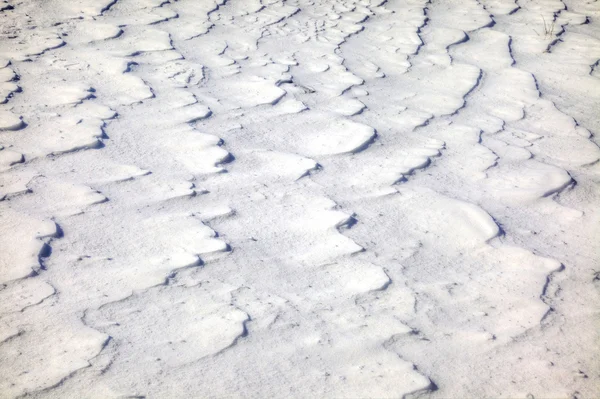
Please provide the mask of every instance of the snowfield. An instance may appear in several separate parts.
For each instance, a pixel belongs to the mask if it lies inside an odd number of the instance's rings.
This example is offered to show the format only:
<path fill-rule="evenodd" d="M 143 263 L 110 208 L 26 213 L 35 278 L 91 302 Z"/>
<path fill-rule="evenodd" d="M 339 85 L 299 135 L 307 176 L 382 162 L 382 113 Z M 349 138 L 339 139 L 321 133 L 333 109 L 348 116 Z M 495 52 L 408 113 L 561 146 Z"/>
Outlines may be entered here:
<path fill-rule="evenodd" d="M 594 398 L 600 397 L 600 147 L 600 0 L 1 0 L 0 9 L 0 398 Z"/>

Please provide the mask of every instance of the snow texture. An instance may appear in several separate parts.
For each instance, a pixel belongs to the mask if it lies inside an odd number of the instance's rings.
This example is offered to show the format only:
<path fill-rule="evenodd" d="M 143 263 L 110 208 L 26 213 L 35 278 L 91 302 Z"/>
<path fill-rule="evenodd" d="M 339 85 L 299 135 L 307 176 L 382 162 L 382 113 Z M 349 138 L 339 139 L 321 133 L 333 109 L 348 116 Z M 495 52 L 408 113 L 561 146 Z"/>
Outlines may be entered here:
<path fill-rule="evenodd" d="M 174 398 L 233 397 L 256 398 L 591 398 L 600 396 L 600 229 L 600 1 L 590 0 L 2 0 L 0 8 L 0 398 Z"/>

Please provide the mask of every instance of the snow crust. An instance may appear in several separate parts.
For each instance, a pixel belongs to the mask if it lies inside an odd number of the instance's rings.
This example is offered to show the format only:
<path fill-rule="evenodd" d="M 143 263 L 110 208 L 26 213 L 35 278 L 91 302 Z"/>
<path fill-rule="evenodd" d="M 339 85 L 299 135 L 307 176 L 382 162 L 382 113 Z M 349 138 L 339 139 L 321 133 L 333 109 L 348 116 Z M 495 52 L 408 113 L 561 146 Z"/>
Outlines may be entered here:
<path fill-rule="evenodd" d="M 600 395 L 600 268 L 600 148 L 600 2 L 582 0 L 2 0 L 0 6 L 0 398 L 188 398 L 192 397 L 307 398 L 371 397 L 376 398 L 591 398 Z"/>

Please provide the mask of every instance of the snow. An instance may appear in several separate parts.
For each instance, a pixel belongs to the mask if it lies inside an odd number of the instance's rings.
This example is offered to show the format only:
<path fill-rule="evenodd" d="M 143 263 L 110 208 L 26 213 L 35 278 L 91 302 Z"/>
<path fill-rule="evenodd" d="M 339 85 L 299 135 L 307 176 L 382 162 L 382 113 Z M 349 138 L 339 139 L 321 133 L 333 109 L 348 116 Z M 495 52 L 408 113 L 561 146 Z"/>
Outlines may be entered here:
<path fill-rule="evenodd" d="M 598 397 L 600 382 L 599 278 L 600 130 L 600 5 L 587 0 L 2 0 L 0 8 L 0 397 L 66 398 L 187 397 L 565 398 Z"/>

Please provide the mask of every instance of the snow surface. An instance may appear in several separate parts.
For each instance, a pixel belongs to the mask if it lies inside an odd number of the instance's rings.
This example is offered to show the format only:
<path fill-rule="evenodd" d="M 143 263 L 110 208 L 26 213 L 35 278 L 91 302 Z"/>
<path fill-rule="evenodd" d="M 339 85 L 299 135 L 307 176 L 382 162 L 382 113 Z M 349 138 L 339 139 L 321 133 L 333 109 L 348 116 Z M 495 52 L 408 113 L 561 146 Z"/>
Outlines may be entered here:
<path fill-rule="evenodd" d="M 588 0 L 2 0 L 0 11 L 0 397 L 63 398 L 316 397 L 437 398 L 594 398 L 600 396 L 600 151 L 595 133 L 600 133 L 600 1 Z"/>

